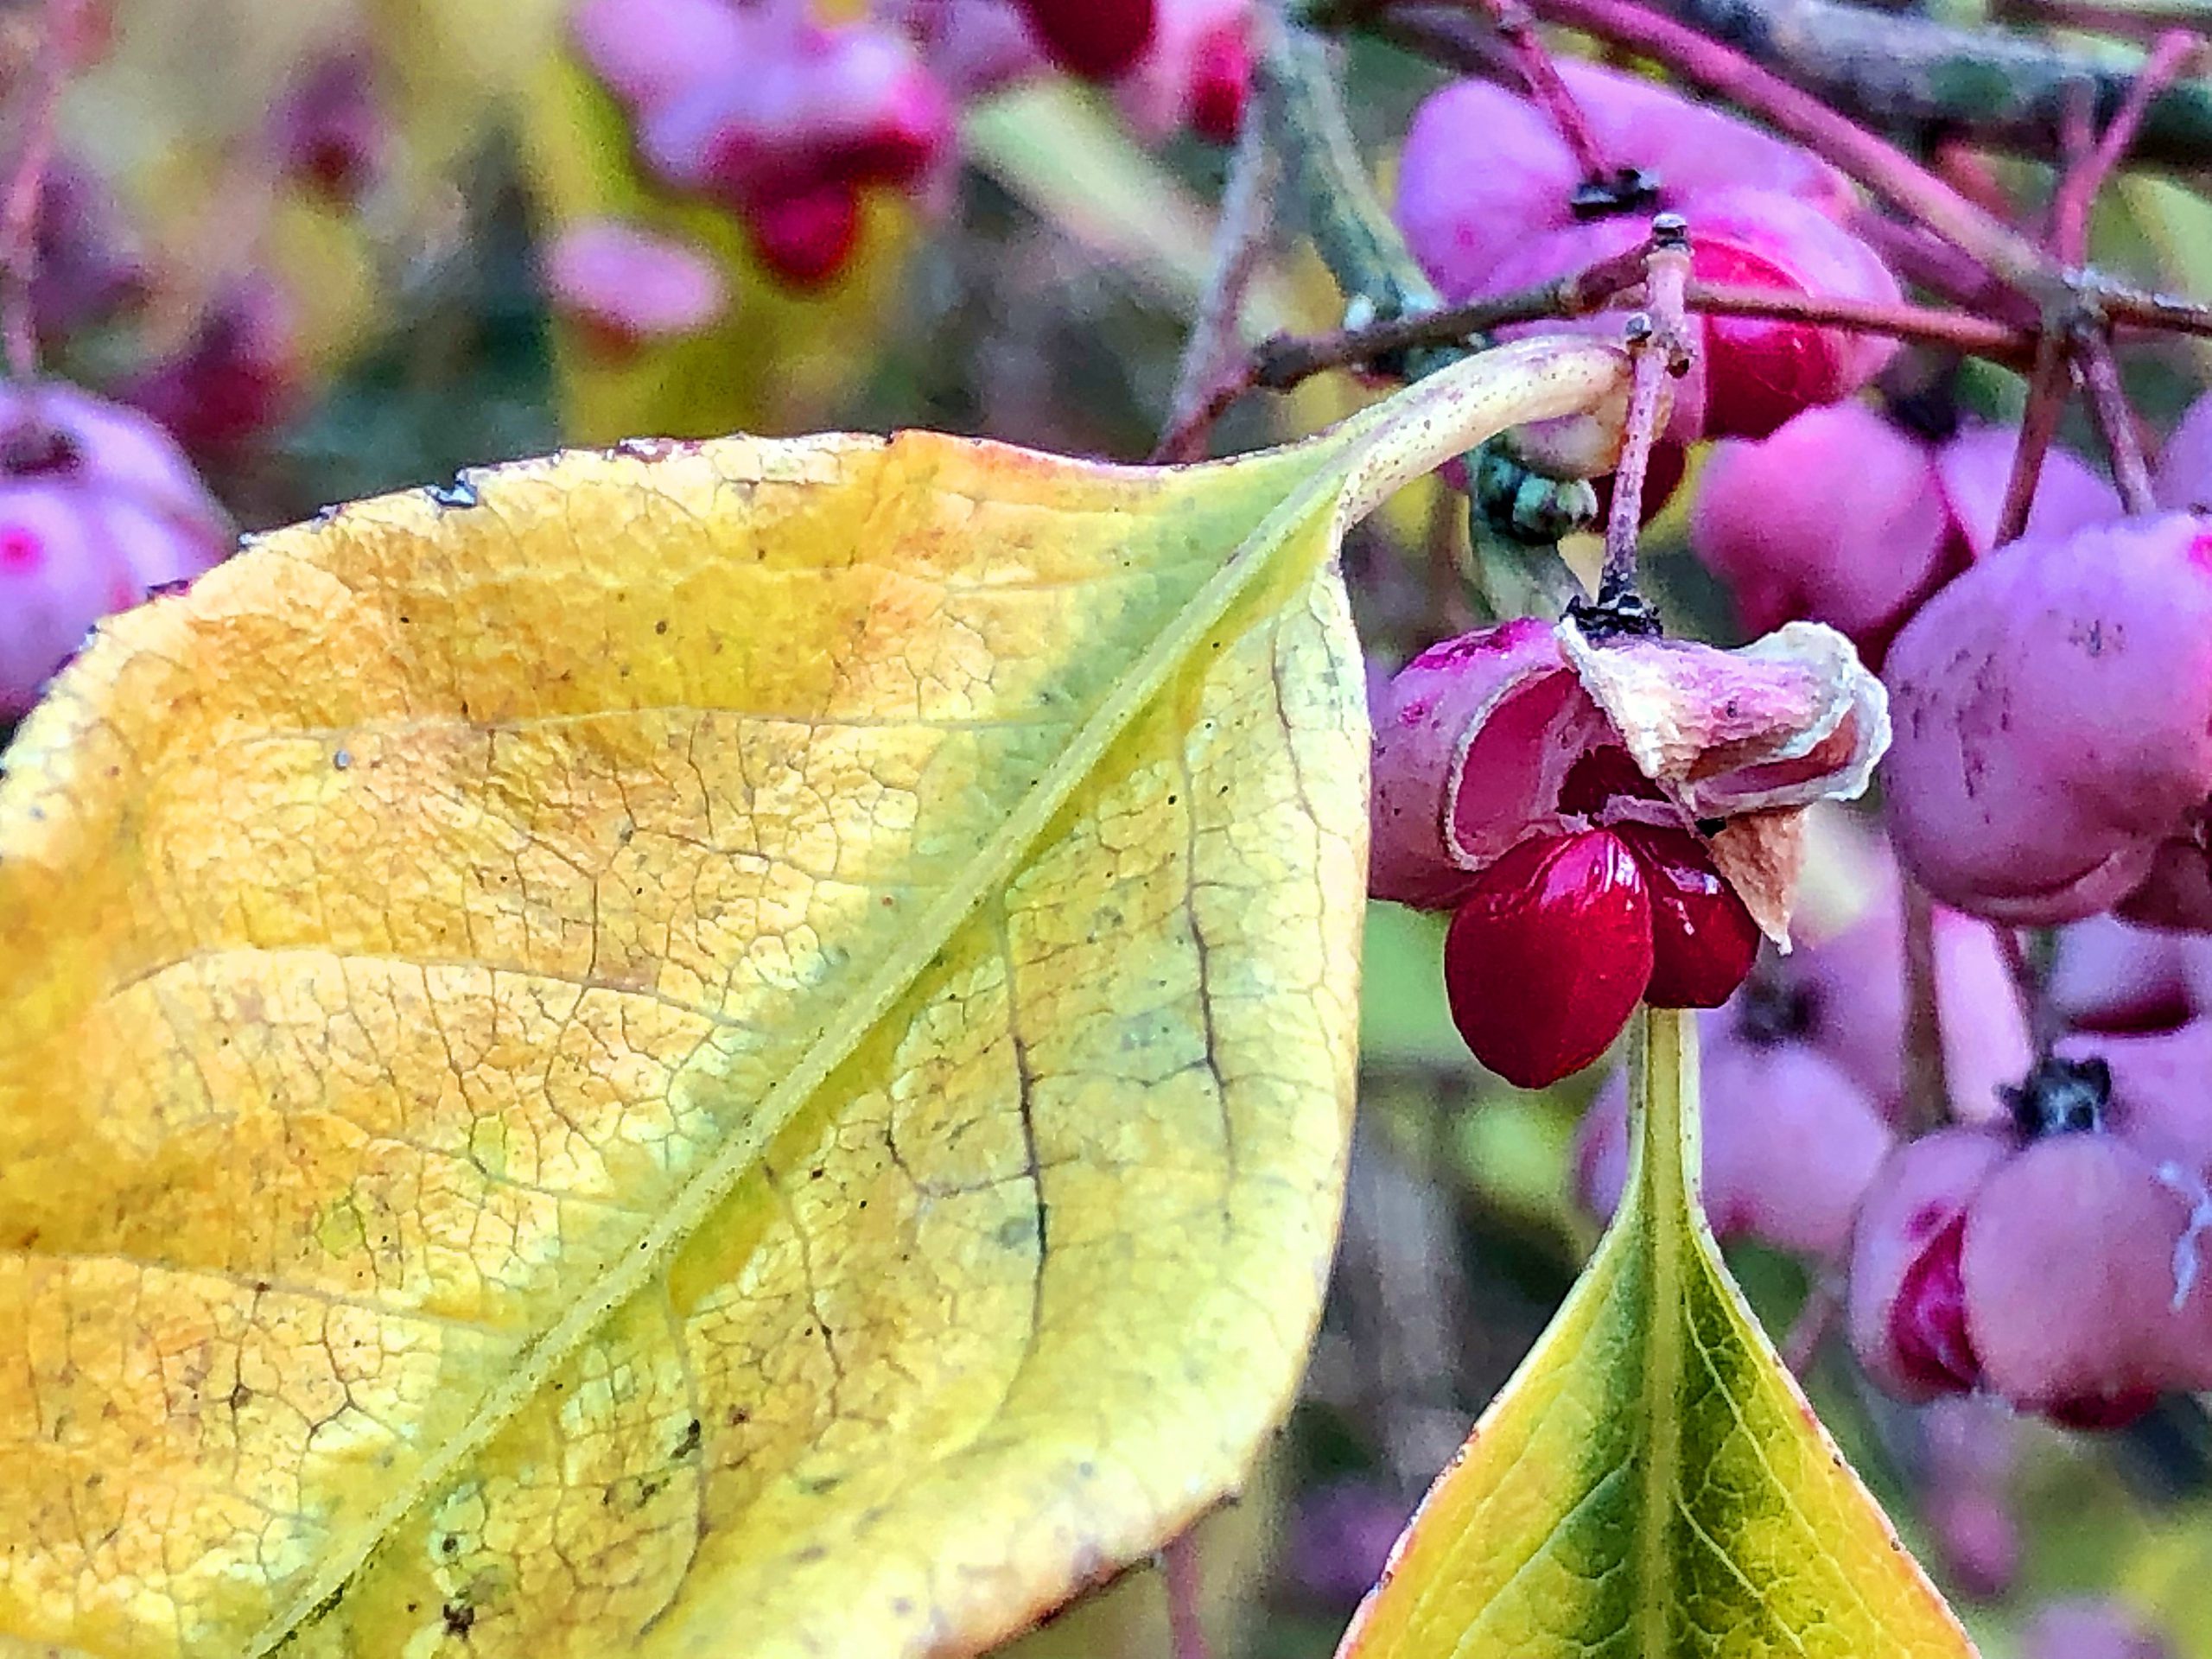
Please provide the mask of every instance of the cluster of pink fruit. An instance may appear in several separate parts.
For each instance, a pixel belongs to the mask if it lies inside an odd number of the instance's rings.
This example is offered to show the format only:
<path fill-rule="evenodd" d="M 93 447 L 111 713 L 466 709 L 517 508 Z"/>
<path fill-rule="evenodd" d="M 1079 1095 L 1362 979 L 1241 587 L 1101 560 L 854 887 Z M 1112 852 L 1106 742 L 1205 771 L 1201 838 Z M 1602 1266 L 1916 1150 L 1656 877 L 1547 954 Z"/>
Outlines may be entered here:
<path fill-rule="evenodd" d="M 2128 1421 L 2164 1390 L 2212 1389 L 2212 398 L 2171 434 L 2155 473 L 2156 509 L 2132 513 L 2083 461 L 2053 454 L 2022 537 L 1995 546 L 2016 434 L 1928 412 L 1926 399 L 1860 401 L 1891 349 L 1812 322 L 1712 320 L 1665 438 L 1716 439 L 1691 517 L 1691 542 L 1755 630 L 1824 622 L 1881 668 L 1895 729 L 1881 772 L 1881 826 L 1856 848 L 1863 904 L 1847 925 L 1813 924 L 1793 956 L 1765 955 L 1727 883 L 1707 880 L 1726 815 L 1696 820 L 1612 749 L 1572 689 L 1516 667 L 1543 628 L 1514 622 L 1429 650 L 1395 676 L 1376 706 L 1374 893 L 1452 914 L 1442 963 L 1455 1020 L 1478 1058 L 1524 1087 L 1550 1084 L 1602 1053 L 1636 1002 L 1705 1007 L 1706 1199 L 1719 1232 L 1758 1237 L 1848 1274 L 1848 1331 L 1868 1373 L 1908 1400 L 1980 1391 L 2069 1426 Z M 1875 222 L 1824 163 L 1649 83 L 1568 64 L 1565 83 L 1623 183 L 1598 190 L 1536 102 L 1472 83 L 1433 96 L 1413 124 L 1400 177 L 1399 214 L 1414 251 L 1447 295 L 1501 295 L 1636 246 L 1656 205 L 1688 217 L 1695 276 L 1881 304 L 1899 285 L 1863 236 Z M 1927 956 L 1948 1126 L 1913 1139 L 1908 1122 L 1905 881 L 1929 900 Z M 1624 1106 L 1617 1084 L 1592 1106 L 1577 1166 L 1585 1200 L 1608 1211 L 1624 1179 Z M 2016 929 L 2059 928 L 2050 995 L 2072 1028 L 2037 1050 L 2021 999 L 2035 945 Z"/>
<path fill-rule="evenodd" d="M 1241 121 L 1250 65 L 1249 0 L 889 0 L 864 18 L 837 24 L 821 22 L 800 0 L 741 7 L 731 0 L 584 0 L 572 17 L 579 52 L 630 117 L 641 162 L 661 182 L 725 207 L 743 223 L 760 263 L 790 285 L 805 289 L 831 281 L 849 263 L 859 236 L 864 194 L 881 190 L 925 198 L 945 187 L 955 151 L 957 105 L 1055 68 L 1113 86 L 1130 116 L 1154 131 L 1185 125 L 1217 140 L 1232 138 Z"/>

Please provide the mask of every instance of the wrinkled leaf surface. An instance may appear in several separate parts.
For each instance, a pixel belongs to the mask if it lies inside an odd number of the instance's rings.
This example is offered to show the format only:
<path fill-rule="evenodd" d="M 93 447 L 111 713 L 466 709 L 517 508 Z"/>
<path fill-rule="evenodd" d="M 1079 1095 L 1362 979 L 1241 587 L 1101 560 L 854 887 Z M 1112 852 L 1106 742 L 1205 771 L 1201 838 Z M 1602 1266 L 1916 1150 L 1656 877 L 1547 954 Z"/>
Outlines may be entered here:
<path fill-rule="evenodd" d="M 644 445 L 501 467 L 273 535 L 179 596 L 111 620 L 18 734 L 0 798 L 0 1644 L 109 1655 L 892 1654 L 972 1650 L 1159 1542 L 1236 1483 L 1294 1383 L 1329 1257 L 1350 1099 L 1366 818 L 1363 674 L 1331 556 L 1344 518 L 1488 425 L 1580 407 L 1619 378 L 1604 347 L 1535 345 L 1493 354 L 1304 446 L 1199 469 L 1122 469 L 931 435 Z"/>

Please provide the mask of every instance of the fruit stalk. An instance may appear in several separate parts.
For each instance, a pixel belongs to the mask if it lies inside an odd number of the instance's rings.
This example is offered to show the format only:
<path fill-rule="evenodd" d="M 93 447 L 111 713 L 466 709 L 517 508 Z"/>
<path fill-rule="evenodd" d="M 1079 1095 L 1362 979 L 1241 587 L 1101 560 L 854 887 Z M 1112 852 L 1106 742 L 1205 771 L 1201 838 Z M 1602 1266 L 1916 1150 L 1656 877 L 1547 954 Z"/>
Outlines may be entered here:
<path fill-rule="evenodd" d="M 1262 119 L 1245 122 L 1231 158 L 1213 238 L 1210 274 L 1185 347 L 1163 435 L 1151 459 L 1160 462 L 1199 460 L 1213 421 L 1247 385 L 1248 374 L 1238 362 L 1239 322 L 1250 285 L 1268 251 L 1274 223 L 1274 200 L 1281 175 L 1281 160 Z"/>
<path fill-rule="evenodd" d="M 1625 433 L 1614 483 L 1605 534 L 1605 549 L 1598 598 L 1601 607 L 1631 601 L 1637 593 L 1636 569 L 1643 493 L 1652 446 L 1664 419 L 1669 380 L 1687 372 L 1693 348 L 1682 301 L 1691 261 L 1687 226 L 1677 215 L 1663 214 L 1654 220 L 1652 244 L 1645 261 L 1648 311 L 1630 319 L 1630 335 L 1633 374 Z"/>

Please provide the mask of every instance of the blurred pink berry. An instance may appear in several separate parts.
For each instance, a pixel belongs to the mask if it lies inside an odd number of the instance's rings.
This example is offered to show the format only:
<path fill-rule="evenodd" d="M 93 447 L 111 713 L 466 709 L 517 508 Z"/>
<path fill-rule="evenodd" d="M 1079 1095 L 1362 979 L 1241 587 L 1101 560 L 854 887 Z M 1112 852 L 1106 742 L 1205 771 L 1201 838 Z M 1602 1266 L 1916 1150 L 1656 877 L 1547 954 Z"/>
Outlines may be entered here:
<path fill-rule="evenodd" d="M 1726 442 L 1715 447 L 1693 510 L 1692 543 L 1701 559 L 1727 582 L 1745 626 L 1762 631 L 1801 616 L 1835 626 L 1877 658 L 1910 614 L 1938 587 L 1989 551 L 2018 435 L 2012 429 L 1966 425 L 1939 442 L 1923 438 L 1854 401 L 1805 410 L 1761 442 Z M 2120 516 L 2113 491 L 2069 452 L 2054 448 L 2048 458 L 2029 523 L 2034 532 L 2062 535 Z"/>
<path fill-rule="evenodd" d="M 179 350 L 149 366 L 121 390 L 124 399 L 149 414 L 197 459 L 219 460 L 263 436 L 294 412 L 303 391 L 291 302 L 272 281 L 257 276 L 242 280 L 218 297 L 205 314 L 194 335 Z"/>
<path fill-rule="evenodd" d="M 2133 925 L 2108 913 L 2068 925 L 2058 931 L 2046 991 L 2059 1014 L 2074 1028 L 2097 1033 L 2161 1032 L 2181 1025 L 2196 1009 L 2190 962 L 2205 957 L 2207 944 L 2180 933 Z"/>
<path fill-rule="evenodd" d="M 690 242 L 654 233 L 626 221 L 594 219 L 569 226 L 558 234 L 543 255 L 544 281 L 556 309 L 576 322 L 600 349 L 619 358 L 652 340 L 695 334 L 719 318 L 728 302 L 721 271 L 710 256 Z"/>
<path fill-rule="evenodd" d="M 344 51 L 310 62 L 277 105 L 270 118 L 270 143 L 284 173 L 340 205 L 353 206 L 372 187 L 383 171 L 391 139 L 388 119 L 375 96 L 371 60 L 360 51 Z"/>
<path fill-rule="evenodd" d="M 1049 70 L 1051 67 L 1019 9 L 1001 0 L 890 0 L 877 10 L 912 39 L 927 69 L 954 101 L 963 104 L 991 94 Z"/>
<path fill-rule="evenodd" d="M 144 295 L 148 275 L 140 248 L 110 189 L 94 172 L 59 157 L 46 173 L 38 216 L 35 269 L 30 287 L 35 332 L 41 342 L 60 341 L 77 331 L 104 321 Z"/>
<path fill-rule="evenodd" d="M 1986 1180 L 2013 1150 L 2010 1138 L 1991 1130 L 1959 1128 L 1939 1131 L 1901 1147 L 1876 1171 L 1862 1201 L 1853 1231 L 1846 1321 L 1852 1345 L 1866 1371 L 1889 1392 L 1910 1402 L 1972 1390 L 1981 1372 L 1967 1326 L 1960 1264 L 1967 1206 Z"/>
<path fill-rule="evenodd" d="M 1731 441 L 1716 445 L 1700 480 L 1691 521 L 1691 543 L 1700 558 L 1727 583 L 1745 627 L 1760 632 L 1798 617 L 1828 622 L 1863 645 L 1884 639 L 1940 578 L 1951 528 L 1926 445 L 1861 403 L 1844 402 L 1802 411 L 1761 442 Z"/>
<path fill-rule="evenodd" d="M 2101 1133 L 2060 1133 L 2038 1139 L 1991 1172 L 1974 1198 L 1963 1233 L 1959 1275 L 1982 1382 L 2017 1408 L 2044 1412 L 2072 1427 L 2113 1427 L 2138 1417 L 2164 1388 L 2212 1386 L 2212 1285 L 2177 1300 L 2177 1249 L 2187 1250 L 2192 1202 L 2162 1179 L 2157 1164 L 2118 1136 Z"/>
<path fill-rule="evenodd" d="M 844 267 L 858 238 L 861 192 L 879 188 L 919 194 L 942 179 L 952 156 L 953 113 L 946 91 L 901 30 L 874 23 L 816 24 L 798 7 L 740 8 L 722 0 L 586 0 L 571 16 L 578 51 L 636 118 L 645 161 L 669 182 L 721 201 L 745 223 L 754 253 L 785 284 L 804 289 L 830 281 Z M 925 0 L 913 0 L 918 22 L 940 25 L 937 56 L 950 60 L 955 16 L 918 18 Z M 970 65 L 980 76 L 1001 72 Z"/>
<path fill-rule="evenodd" d="M 2096 1075 L 2108 1093 L 2101 1115 L 2104 1126 L 2158 1164 L 2171 1163 L 2190 1173 L 2212 1173 L 2212 1020 L 2199 1016 L 2169 1030 L 2132 1033 L 2075 1033 L 2056 1046 L 2059 1058 L 2102 1068 Z"/>
<path fill-rule="evenodd" d="M 1895 740 L 1883 766 L 1892 835 L 1900 859 L 1939 899 L 1995 920 L 2033 924 L 2073 920 L 2108 906 L 2145 882 L 2163 846 L 2195 843 L 2212 785 L 2212 527 L 2188 514 L 2114 522 L 2064 537 L 2031 537 L 2000 550 L 1937 593 L 1898 635 L 1885 670 L 1893 701 Z"/>
<path fill-rule="evenodd" d="M 1132 68 L 1149 45 L 1155 29 L 1155 0 L 1015 0 L 1037 39 L 1055 63 L 1071 73 L 1096 80 L 1112 80 Z"/>
<path fill-rule="evenodd" d="M 1189 119 L 1192 131 L 1223 146 L 1234 143 L 1243 124 L 1254 67 L 1249 26 L 1241 20 L 1221 23 L 1200 37 L 1193 51 L 1189 97 Z"/>
<path fill-rule="evenodd" d="M 231 524 L 173 442 L 143 415 L 69 386 L 48 383 L 0 389 L 0 713 L 19 716 L 35 702 L 44 682 L 77 649 L 91 626 L 105 614 L 137 604 L 154 589 L 194 576 L 224 558 L 234 540 Z"/>
<path fill-rule="evenodd" d="M 2159 504 L 2171 509 L 2212 513 L 2212 394 L 2207 394 L 2194 402 L 2170 435 L 2159 459 L 2152 483 Z"/>
<path fill-rule="evenodd" d="M 1992 1600 L 2008 1592 L 2018 1574 L 2023 1550 L 2020 1522 L 2011 1489 L 2021 1452 L 2019 1424 L 2008 1409 L 1989 1397 L 1950 1396 L 1929 1402 L 1919 1415 L 1925 1457 L 1920 1485 L 1922 1512 L 1944 1573 L 1966 1595 Z"/>
<path fill-rule="evenodd" d="M 1468 79 L 1447 85 L 1422 103 L 1409 128 L 1400 162 L 1396 214 L 1416 257 L 1455 298 L 1498 290 L 1492 271 L 1523 243 L 1545 233 L 1577 231 L 1593 222 L 1577 217 L 1573 200 L 1583 181 L 1573 156 L 1548 118 L 1533 101 L 1492 82 Z M 1640 77 L 1565 60 L 1560 72 L 1584 111 L 1599 148 L 1620 165 L 1641 168 L 1655 179 L 1656 196 L 1630 216 L 1640 238 L 1651 212 L 1670 208 L 1691 216 L 1697 200 L 1740 187 L 1795 197 L 1833 214 L 1850 206 L 1851 190 L 1840 174 L 1806 152 Z"/>
<path fill-rule="evenodd" d="M 1992 551 L 2019 435 L 2016 427 L 1967 423 L 1935 449 L 1937 481 L 1948 511 L 1950 524 L 1967 561 L 1980 560 Z M 2056 445 L 2048 450 L 2027 520 L 2025 533 L 2039 537 L 2063 537 L 2122 517 L 2122 506 L 2113 488 L 2071 451 Z"/>
<path fill-rule="evenodd" d="M 2018 1649 L 2020 1659 L 2173 1659 L 2173 1649 L 2132 1612 L 2113 1602 L 2085 1599 L 2053 1604 L 2044 1608 L 2023 1630 Z"/>
<path fill-rule="evenodd" d="M 1450 300 L 1503 293 L 1554 277 L 1641 244 L 1654 207 L 1670 208 L 1688 218 L 1697 277 L 1882 303 L 1901 297 L 1895 278 L 1876 255 L 1836 221 L 1851 198 L 1840 175 L 1804 153 L 1650 83 L 1572 61 L 1560 66 L 1604 152 L 1650 188 L 1615 211 L 1589 213 L 1579 168 L 1551 122 L 1532 102 L 1488 83 L 1460 82 L 1433 95 L 1415 116 L 1401 162 L 1397 213 L 1414 252 Z M 1675 393 L 1672 436 L 1766 435 L 1805 406 L 1834 401 L 1864 385 L 1896 351 L 1895 344 L 1870 334 L 1769 319 L 1712 318 L 1702 321 L 1705 349 Z M 1582 325 L 1614 329 L 1618 318 Z"/>
<path fill-rule="evenodd" d="M 1798 1038 L 1755 1027 L 1746 1007 L 1762 994 L 1756 986 L 1741 992 L 1733 1004 L 1700 1017 L 1703 1200 L 1714 1232 L 1724 1240 L 1745 1237 L 1823 1261 L 1841 1257 L 1866 1185 L 1890 1151 L 1893 1136 L 1874 1102 L 1831 1061 Z M 1610 1217 L 1627 1178 L 1625 1076 L 1617 1071 L 1593 1102 L 1579 1135 L 1575 1164 L 1579 1199 L 1592 1214 Z"/>
<path fill-rule="evenodd" d="M 754 255 L 764 267 L 793 288 L 809 289 L 829 282 L 843 268 L 858 240 L 861 211 L 857 192 L 849 186 L 825 183 L 790 194 L 767 193 L 755 200 L 748 215 L 749 242 Z"/>
<path fill-rule="evenodd" d="M 571 13 L 570 29 L 580 54 L 598 77 L 636 116 L 650 112 L 712 80 L 741 73 L 760 35 L 729 0 L 581 0 Z"/>
<path fill-rule="evenodd" d="M 1904 1121 L 1905 963 L 1902 906 L 1893 873 L 1878 855 L 1866 876 L 1862 906 L 1844 924 L 1808 929 L 1789 954 L 1772 960 L 1763 976 L 1764 996 L 1743 1011 L 1746 1028 L 1785 1033 L 1811 1047 L 1842 1070 L 1892 1123 Z M 2032 1058 L 2026 1014 L 2000 941 L 1987 923 L 1937 906 L 1931 918 L 1934 978 L 1951 1115 L 1961 1123 L 1988 1123 L 2005 1115 L 1998 1090 L 2020 1078 Z"/>
<path fill-rule="evenodd" d="M 1141 132 L 1160 138 L 1185 127 L 1217 143 L 1230 142 L 1241 124 L 1251 72 L 1252 0 L 1156 0 L 1156 16 L 1150 46 L 1115 86 L 1115 98 L 1122 112 Z"/>

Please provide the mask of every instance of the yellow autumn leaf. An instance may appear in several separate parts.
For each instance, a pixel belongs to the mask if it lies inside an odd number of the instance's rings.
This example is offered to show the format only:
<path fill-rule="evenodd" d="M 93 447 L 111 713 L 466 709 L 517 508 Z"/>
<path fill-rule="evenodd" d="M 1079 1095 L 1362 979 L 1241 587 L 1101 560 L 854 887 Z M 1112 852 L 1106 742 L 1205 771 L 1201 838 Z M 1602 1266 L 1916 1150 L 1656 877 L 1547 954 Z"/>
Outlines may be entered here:
<path fill-rule="evenodd" d="M 1339 1649 L 1339 1659 L 1586 1659 L 1726 1656 L 1728 1659 L 1971 1659 L 1972 1645 L 1826 1434 L 1765 1338 L 1723 1264 L 1687 1173 L 1698 1167 L 1694 1019 L 1681 1011 L 1645 1010 L 1637 1020 L 1632 1167 L 1617 1217 L 1553 1324 L 1427 1496 Z"/>
<path fill-rule="evenodd" d="M 1363 676 L 1332 556 L 1344 525 L 1395 486 L 1503 425 L 1618 399 L 1621 356 L 1596 341 L 1531 341 L 1480 356 L 1302 445 L 1198 468 L 1116 468 L 934 435 L 639 444 L 498 468 L 271 535 L 181 594 L 110 620 L 19 731 L 0 797 L 0 1650 L 134 1655 L 934 1654 L 974 1650 L 1170 1536 L 1236 1483 L 1295 1382 L 1330 1255 L 1351 1090 L 1366 819 Z"/>

